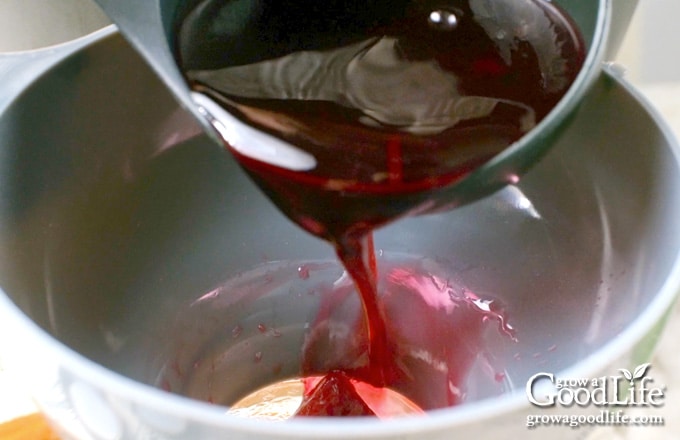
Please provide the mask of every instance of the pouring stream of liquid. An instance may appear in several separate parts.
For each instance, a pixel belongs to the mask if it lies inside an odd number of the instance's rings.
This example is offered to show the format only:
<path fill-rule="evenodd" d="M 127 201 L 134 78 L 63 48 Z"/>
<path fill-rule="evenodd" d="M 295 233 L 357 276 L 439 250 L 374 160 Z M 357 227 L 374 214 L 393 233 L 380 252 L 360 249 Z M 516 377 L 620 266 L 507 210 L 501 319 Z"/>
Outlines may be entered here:
<path fill-rule="evenodd" d="M 332 244 L 360 294 L 367 333 L 367 364 L 350 375 L 377 387 L 387 387 L 398 382 L 405 372 L 396 362 L 378 292 L 372 230 L 398 218 L 431 208 L 441 188 L 451 186 L 531 130 L 561 100 L 578 73 L 584 60 L 583 41 L 568 17 L 555 4 L 540 0 L 454 0 L 434 5 L 409 1 L 381 1 L 353 6 L 342 2 L 321 3 L 303 0 L 294 3 L 202 1 L 186 15 L 178 30 L 177 59 L 200 104 L 240 163 L 278 207 L 302 228 Z M 342 377 L 334 377 L 329 386 L 342 388 Z"/>

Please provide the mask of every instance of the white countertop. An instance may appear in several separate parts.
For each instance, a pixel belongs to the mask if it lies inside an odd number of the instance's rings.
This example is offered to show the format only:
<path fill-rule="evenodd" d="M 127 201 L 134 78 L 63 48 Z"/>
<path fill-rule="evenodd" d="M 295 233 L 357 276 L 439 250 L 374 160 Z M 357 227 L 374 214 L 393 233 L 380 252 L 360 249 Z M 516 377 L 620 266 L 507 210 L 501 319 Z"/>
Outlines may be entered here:
<path fill-rule="evenodd" d="M 652 361 L 655 382 L 667 384 L 666 406 L 655 410 L 654 414 L 665 417 L 665 427 L 618 428 L 597 428 L 587 440 L 668 440 L 680 438 L 680 418 L 676 416 L 680 413 L 680 347 L 676 335 L 680 334 L 680 304 L 675 309 Z M 639 86 L 639 90 L 651 101 L 674 131 L 680 138 L 680 82 Z M 11 379 L 3 369 L 0 356 L 0 423 L 22 415 L 34 412 L 36 408 L 28 397 Z M 634 413 L 634 409 L 626 412 Z"/>

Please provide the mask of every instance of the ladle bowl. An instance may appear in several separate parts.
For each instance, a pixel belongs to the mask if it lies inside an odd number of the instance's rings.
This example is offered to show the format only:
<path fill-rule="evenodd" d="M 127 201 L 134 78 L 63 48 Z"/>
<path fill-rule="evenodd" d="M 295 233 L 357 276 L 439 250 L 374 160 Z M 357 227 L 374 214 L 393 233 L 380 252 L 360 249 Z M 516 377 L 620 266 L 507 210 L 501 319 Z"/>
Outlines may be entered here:
<path fill-rule="evenodd" d="M 427 195 L 427 206 L 417 209 L 421 211 L 433 211 L 455 207 L 483 198 L 509 183 L 515 182 L 554 145 L 561 132 L 569 124 L 569 117 L 599 74 L 602 62 L 616 50 L 636 2 L 604 0 L 585 2 L 578 0 L 558 0 L 558 4 L 571 16 L 582 33 L 587 47 L 586 60 L 580 73 L 567 93 L 554 109 L 534 129 L 461 180 L 443 187 Z M 207 134 L 222 143 L 220 136 L 210 122 L 216 115 L 209 106 L 199 104 L 192 97 L 186 81 L 180 72 L 175 61 L 178 23 L 190 10 L 201 2 L 194 0 L 144 1 L 130 0 L 95 0 L 118 26 L 121 32 L 143 56 L 172 93 L 186 109 L 195 115 Z M 421 205 L 423 196 L 417 192 L 410 194 L 399 194 L 392 197 L 404 205 Z M 436 7 L 444 7 L 445 3 L 439 2 Z M 391 197 L 385 204 L 393 203 Z M 230 119 L 227 124 L 237 123 Z"/>
<path fill-rule="evenodd" d="M 388 420 L 295 420 L 283 423 L 254 421 L 224 414 L 235 395 L 297 372 L 306 329 L 317 313 L 319 298 L 297 274 L 298 266 L 325 267 L 335 261 L 329 246 L 293 226 L 256 190 L 229 153 L 206 137 L 201 128 L 123 39 L 111 29 L 93 36 L 89 45 L 37 72 L 35 78 L 0 104 L 0 315 L 3 362 L 32 395 L 63 439 L 348 439 L 545 438 L 546 428 L 527 429 L 527 415 L 550 413 L 530 404 L 524 388 L 530 377 L 543 371 L 567 379 L 617 375 L 620 368 L 632 369 L 648 359 L 665 316 L 680 287 L 680 169 L 677 143 L 652 109 L 620 78 L 601 72 L 551 151 L 518 182 L 487 198 L 452 211 L 398 222 L 376 233 L 376 247 L 382 254 L 414 257 L 447 275 L 452 285 L 504 304 L 517 334 L 517 342 L 493 341 L 471 379 L 468 398 L 459 406 L 433 411 L 422 417 Z M 585 428 L 553 427 L 549 435 L 555 439 L 582 436 Z M 248 289 L 238 283 L 259 272 L 260 287 L 269 279 L 280 288 Z M 278 282 L 271 265 L 296 274 L 290 283 Z M 597 411 L 596 406 L 556 407 L 555 412 Z M 489 381 L 484 358 L 504 374 Z"/>

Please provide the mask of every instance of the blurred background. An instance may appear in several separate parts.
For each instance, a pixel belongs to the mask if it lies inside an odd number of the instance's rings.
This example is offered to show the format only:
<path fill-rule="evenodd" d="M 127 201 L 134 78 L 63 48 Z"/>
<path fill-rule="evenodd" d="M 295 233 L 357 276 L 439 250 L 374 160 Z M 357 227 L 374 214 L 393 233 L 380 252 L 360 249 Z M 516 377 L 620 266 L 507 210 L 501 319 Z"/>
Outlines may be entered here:
<path fill-rule="evenodd" d="M 680 33 L 678 27 L 678 17 L 680 17 L 680 0 L 639 0 L 639 4 L 618 58 L 628 69 L 627 77 L 632 81 L 638 84 L 646 84 L 664 82 L 680 81 L 680 49 L 677 45 L 680 41 Z"/>
<path fill-rule="evenodd" d="M 28 50 L 45 47 L 71 40 L 89 33 L 109 24 L 109 20 L 99 9 L 92 0 L 0 0 L 0 53 Z"/>

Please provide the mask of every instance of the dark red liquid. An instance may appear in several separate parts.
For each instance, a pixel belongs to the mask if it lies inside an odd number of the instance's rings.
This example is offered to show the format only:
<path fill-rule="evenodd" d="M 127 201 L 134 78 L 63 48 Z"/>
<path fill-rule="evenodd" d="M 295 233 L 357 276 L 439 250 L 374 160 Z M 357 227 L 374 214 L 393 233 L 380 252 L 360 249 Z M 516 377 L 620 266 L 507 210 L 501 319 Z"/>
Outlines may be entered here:
<path fill-rule="evenodd" d="M 494 339 L 506 343 L 514 338 L 514 330 L 508 323 L 503 306 L 489 298 L 483 299 L 451 280 L 449 275 L 432 268 L 432 260 L 420 258 L 406 257 L 380 260 L 377 293 L 370 299 L 373 310 L 367 323 L 363 312 L 356 310 L 364 306 L 365 301 L 355 301 L 355 291 L 349 283 L 337 284 L 322 293 L 322 301 L 319 313 L 311 325 L 304 345 L 302 375 L 314 377 L 332 370 L 343 370 L 353 379 L 391 389 L 406 397 L 424 409 L 442 408 L 460 403 L 465 399 L 467 379 L 473 366 L 487 351 L 489 341 Z M 496 375 L 503 374 L 501 366 L 489 366 L 489 381 L 497 381 Z M 382 330 L 374 328 L 372 338 L 370 324 L 384 326 Z M 314 398 L 314 388 L 308 392 Z M 374 337 L 378 333 L 383 339 Z"/>
<path fill-rule="evenodd" d="M 281 167 L 253 153 L 259 142 L 251 138 L 229 138 L 226 144 L 260 186 L 285 214 L 311 233 L 333 242 L 350 230 L 357 235 L 409 213 L 427 208 L 432 196 L 441 188 L 452 185 L 524 135 L 557 104 L 576 76 L 584 60 L 584 45 L 569 18 L 553 3 L 543 0 L 450 1 L 441 2 L 390 0 L 367 2 L 298 0 L 294 2 L 231 2 L 223 0 L 204 0 L 186 16 L 179 30 L 178 61 L 194 89 L 214 99 L 237 120 L 226 125 L 243 123 L 307 153 L 313 160 L 312 166 L 302 170 Z M 455 25 L 443 25 L 451 15 L 458 19 Z"/>
<path fill-rule="evenodd" d="M 224 125 L 225 143 L 265 193 L 291 219 L 311 233 L 331 242 L 361 295 L 367 329 L 367 368 L 352 373 L 377 386 L 397 384 L 404 372 L 396 367 L 384 308 L 378 302 L 373 249 L 366 243 L 372 230 L 396 218 L 427 209 L 438 189 L 452 185 L 524 135 L 557 104 L 578 74 L 584 59 L 584 43 L 570 20 L 556 5 L 546 0 L 446 1 L 318 1 L 314 0 L 242 2 L 204 0 L 188 11 L 178 31 L 177 59 L 193 89 L 217 101 L 234 119 Z M 239 123 L 254 128 L 291 147 L 302 151 L 311 160 L 282 164 L 258 153 L 257 139 L 237 135 Z"/>

